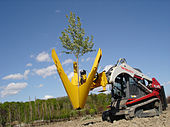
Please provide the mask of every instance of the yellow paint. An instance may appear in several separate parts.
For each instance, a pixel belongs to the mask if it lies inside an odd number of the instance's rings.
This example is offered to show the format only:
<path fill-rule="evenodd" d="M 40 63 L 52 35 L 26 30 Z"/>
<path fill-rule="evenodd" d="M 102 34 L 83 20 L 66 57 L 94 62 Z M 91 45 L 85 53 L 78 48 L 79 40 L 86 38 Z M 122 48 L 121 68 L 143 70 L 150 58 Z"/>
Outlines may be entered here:
<path fill-rule="evenodd" d="M 74 75 L 73 76 L 71 79 L 71 83 L 74 85 L 78 86 L 78 79 L 77 66 L 77 62 L 73 62 Z"/>
<path fill-rule="evenodd" d="M 75 109 L 80 107 L 78 100 L 79 100 L 78 95 L 75 95 L 76 92 L 77 94 L 78 89 L 79 88 L 71 83 L 63 69 L 58 57 L 54 49 L 52 51 L 52 57 L 57 68 L 58 73 L 64 86 L 66 91 L 73 106 L 74 109 L 75 107 Z"/>
<path fill-rule="evenodd" d="M 97 80 L 94 82 L 93 83 L 91 86 L 91 90 L 98 87 L 102 86 L 103 88 L 104 89 L 98 92 L 102 92 L 106 91 L 106 85 L 108 84 L 107 79 L 105 72 L 101 72 L 103 73 L 99 73 L 98 76 Z"/>
<path fill-rule="evenodd" d="M 89 74 L 88 78 L 86 80 L 86 75 L 84 75 L 85 82 L 79 86 L 78 85 L 78 76 L 77 69 L 77 64 L 75 61 L 73 64 L 74 71 L 74 75 L 70 83 L 70 81 L 67 76 L 63 69 L 58 57 L 54 49 L 52 51 L 52 57 L 57 68 L 57 70 L 64 86 L 67 93 L 69 97 L 74 109 L 76 109 L 83 108 L 85 104 L 87 97 L 93 83 L 94 77 L 97 71 L 98 66 L 102 55 L 102 53 L 101 49 L 99 49 L 95 60 L 92 68 L 90 73 Z M 106 77 L 102 76 L 101 78 L 105 78 Z M 100 82 L 103 84 L 106 82 L 102 82 Z M 104 79 L 102 79 L 102 81 L 106 80 Z M 105 74 L 101 74 L 103 75 Z"/>

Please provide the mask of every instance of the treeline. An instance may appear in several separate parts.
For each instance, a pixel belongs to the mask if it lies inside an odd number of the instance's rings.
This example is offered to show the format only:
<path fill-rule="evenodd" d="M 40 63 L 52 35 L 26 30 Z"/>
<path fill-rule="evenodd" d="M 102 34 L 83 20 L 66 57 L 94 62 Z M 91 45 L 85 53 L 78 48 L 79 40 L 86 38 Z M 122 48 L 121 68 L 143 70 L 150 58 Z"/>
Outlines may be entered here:
<path fill-rule="evenodd" d="M 89 114 L 92 115 L 103 112 L 110 103 L 110 95 L 102 94 L 97 94 L 99 95 L 93 94 L 95 95 L 89 95 L 84 109 L 80 110 L 75 110 L 73 109 L 68 97 L 63 97 L 54 99 L 50 99 L 46 100 L 35 99 L 35 101 L 23 102 L 10 102 L 0 103 L 0 122 L 1 126 L 9 126 L 25 124 L 32 124 L 39 121 L 40 122 L 46 121 L 50 122 L 60 120 L 74 118 L 81 116 L 84 116 Z"/>
<path fill-rule="evenodd" d="M 170 96 L 168 96 L 167 99 L 167 103 L 169 103 L 170 105 Z"/>

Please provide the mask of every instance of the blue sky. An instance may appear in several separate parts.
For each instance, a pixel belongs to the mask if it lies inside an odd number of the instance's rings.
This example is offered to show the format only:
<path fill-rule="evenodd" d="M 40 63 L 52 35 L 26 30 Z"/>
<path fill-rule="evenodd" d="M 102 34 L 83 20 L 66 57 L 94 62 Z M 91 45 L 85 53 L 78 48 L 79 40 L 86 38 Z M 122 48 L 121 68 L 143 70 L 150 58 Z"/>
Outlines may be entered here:
<path fill-rule="evenodd" d="M 73 55 L 67 55 L 60 53 L 63 49 L 60 42 L 59 37 L 61 33 L 67 26 L 67 20 L 65 15 L 72 11 L 81 18 L 81 21 L 87 35 L 94 35 L 94 49 L 102 48 L 103 54 L 100 64 L 100 71 L 104 69 L 106 65 L 114 65 L 119 58 L 125 58 L 130 66 L 140 68 L 143 72 L 145 74 L 151 77 L 155 77 L 165 88 L 166 94 L 170 96 L 170 13 L 170 1 L 152 0 L 109 0 L 105 1 L 99 0 L 83 0 L 85 1 L 75 0 L 70 1 L 68 0 L 16 0 L 0 0 L 0 59 L 0 102 L 11 101 L 28 101 L 30 95 L 32 101 L 35 97 L 40 99 L 44 98 L 66 96 L 66 94 L 58 75 L 51 57 L 51 52 L 52 48 L 55 48 L 63 67 L 68 75 L 70 76 L 72 71 L 72 61 L 76 61 Z M 89 72 L 97 51 L 90 54 L 89 53 L 80 58 L 80 69 L 84 68 Z"/>

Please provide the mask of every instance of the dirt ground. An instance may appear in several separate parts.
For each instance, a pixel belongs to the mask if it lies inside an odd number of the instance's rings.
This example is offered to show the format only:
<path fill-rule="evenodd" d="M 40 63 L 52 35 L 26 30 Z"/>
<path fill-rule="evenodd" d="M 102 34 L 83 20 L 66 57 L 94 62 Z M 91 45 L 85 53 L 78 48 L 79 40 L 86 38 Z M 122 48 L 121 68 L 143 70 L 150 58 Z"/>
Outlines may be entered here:
<path fill-rule="evenodd" d="M 147 127 L 151 126 L 158 127 L 170 127 L 170 105 L 168 105 L 168 107 L 166 111 L 162 111 L 164 112 L 159 116 L 144 118 L 134 118 L 131 120 L 127 120 L 123 119 L 121 120 L 115 121 L 112 123 L 107 122 L 103 121 L 102 122 L 101 116 L 97 116 L 93 117 L 89 116 L 84 117 L 74 120 L 60 122 L 52 123 L 49 125 L 44 125 L 40 127 L 44 127 L 77 127 Z"/>

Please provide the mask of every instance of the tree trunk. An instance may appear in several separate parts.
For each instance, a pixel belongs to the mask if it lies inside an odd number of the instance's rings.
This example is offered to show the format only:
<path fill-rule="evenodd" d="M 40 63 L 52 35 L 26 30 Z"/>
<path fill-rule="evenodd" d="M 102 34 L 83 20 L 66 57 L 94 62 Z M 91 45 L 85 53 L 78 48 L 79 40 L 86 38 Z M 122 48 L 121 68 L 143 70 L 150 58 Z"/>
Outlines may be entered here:
<path fill-rule="evenodd" d="M 10 127 L 11 127 L 11 109 L 9 104 L 9 121 Z"/>
<path fill-rule="evenodd" d="M 78 56 L 77 59 L 77 68 L 78 80 L 78 88 L 79 86 L 79 67 Z"/>
<path fill-rule="evenodd" d="M 55 113 L 54 108 L 54 104 L 52 102 L 51 107 L 51 119 L 55 118 L 54 117 L 54 111 Z"/>
<path fill-rule="evenodd" d="M 35 98 L 35 103 L 34 107 L 35 107 L 34 115 L 34 119 L 35 121 L 37 117 L 37 113 L 36 102 L 36 95 Z"/>
<path fill-rule="evenodd" d="M 48 107 L 49 109 L 49 119 L 51 123 L 51 105 L 50 103 Z"/>
<path fill-rule="evenodd" d="M 80 96 L 79 87 L 79 66 L 78 59 L 78 55 L 77 58 L 77 68 L 78 80 L 78 97 Z M 78 99 L 78 100 L 79 100 L 80 99 Z"/>
<path fill-rule="evenodd" d="M 38 109 L 37 108 L 38 112 L 38 121 L 41 117 L 40 116 L 40 108 L 39 101 L 37 101 Z"/>
<path fill-rule="evenodd" d="M 44 102 L 45 104 L 45 115 L 46 115 L 45 119 L 48 120 L 48 110 L 46 101 Z"/>
<path fill-rule="evenodd" d="M 29 101 L 30 113 L 30 121 L 32 121 L 32 106 L 30 96 L 29 97 Z"/>
<path fill-rule="evenodd" d="M 24 108 L 25 118 L 25 123 L 27 123 L 27 111 L 25 110 L 27 110 L 25 106 Z"/>
<path fill-rule="evenodd" d="M 42 113 L 41 111 L 42 120 L 44 120 L 44 105 L 42 101 L 42 111 L 41 109 Z"/>
<path fill-rule="evenodd" d="M 21 105 L 17 105 L 19 106 L 18 111 L 18 116 L 19 126 L 21 126 Z"/>

